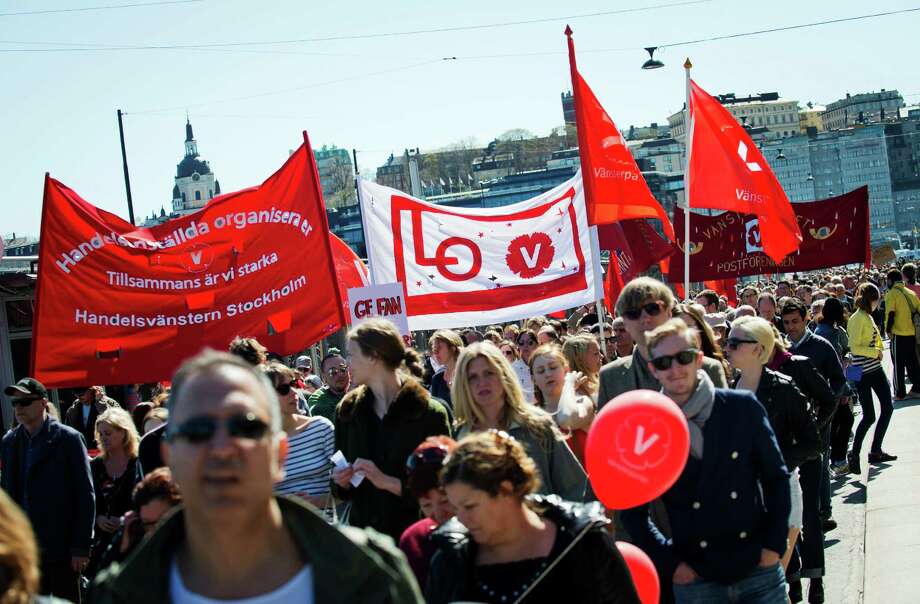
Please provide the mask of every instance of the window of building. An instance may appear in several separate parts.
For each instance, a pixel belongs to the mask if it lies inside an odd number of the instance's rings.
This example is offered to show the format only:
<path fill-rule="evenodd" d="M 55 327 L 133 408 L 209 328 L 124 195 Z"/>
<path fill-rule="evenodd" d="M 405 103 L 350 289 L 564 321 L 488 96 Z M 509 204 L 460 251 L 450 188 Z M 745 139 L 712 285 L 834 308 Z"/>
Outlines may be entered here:
<path fill-rule="evenodd" d="M 196 190 L 195 193 L 195 200 L 201 200 L 201 192 L 198 190 Z"/>

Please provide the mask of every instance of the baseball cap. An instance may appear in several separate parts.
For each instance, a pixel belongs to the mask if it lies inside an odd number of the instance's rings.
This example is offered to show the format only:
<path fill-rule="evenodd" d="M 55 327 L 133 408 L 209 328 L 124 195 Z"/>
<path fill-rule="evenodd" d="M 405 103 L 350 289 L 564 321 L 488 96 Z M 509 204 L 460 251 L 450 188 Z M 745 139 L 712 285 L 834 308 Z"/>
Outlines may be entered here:
<path fill-rule="evenodd" d="M 7 386 L 3 392 L 8 396 L 12 396 L 18 393 L 29 395 L 39 396 L 47 398 L 48 394 L 47 389 L 38 381 L 32 378 L 23 378 L 13 385 Z"/>
<path fill-rule="evenodd" d="M 295 368 L 308 367 L 312 367 L 312 359 L 306 355 L 302 355 L 297 357 L 295 364 Z"/>

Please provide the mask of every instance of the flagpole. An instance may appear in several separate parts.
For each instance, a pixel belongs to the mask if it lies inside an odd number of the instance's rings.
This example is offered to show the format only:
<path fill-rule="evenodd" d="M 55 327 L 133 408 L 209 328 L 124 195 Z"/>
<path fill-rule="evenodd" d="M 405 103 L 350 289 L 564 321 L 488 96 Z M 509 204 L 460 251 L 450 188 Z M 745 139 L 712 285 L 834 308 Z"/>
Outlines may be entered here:
<path fill-rule="evenodd" d="M 688 56 L 684 64 L 685 72 L 685 99 L 685 155 L 686 159 L 684 173 L 685 204 L 684 227 L 684 294 L 687 298 L 691 295 L 690 288 L 690 219 L 691 215 L 690 206 L 690 180 L 689 176 L 692 127 L 690 113 L 690 86 L 691 81 L 690 72 L 692 64 Z"/>
<path fill-rule="evenodd" d="M 122 118 L 123 114 L 122 109 L 117 109 L 117 117 L 122 157 L 123 161 L 123 169 L 130 223 L 135 226 L 135 220 L 131 188 L 130 183 L 126 152 Z"/>

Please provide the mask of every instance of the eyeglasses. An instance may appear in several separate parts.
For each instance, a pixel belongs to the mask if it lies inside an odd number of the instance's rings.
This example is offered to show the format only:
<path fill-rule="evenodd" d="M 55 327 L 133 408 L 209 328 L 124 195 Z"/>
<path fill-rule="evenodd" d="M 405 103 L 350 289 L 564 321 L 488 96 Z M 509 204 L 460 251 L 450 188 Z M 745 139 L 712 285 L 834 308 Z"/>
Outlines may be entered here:
<path fill-rule="evenodd" d="M 656 369 L 662 371 L 670 369 L 675 360 L 682 366 L 689 365 L 695 361 L 699 352 L 697 349 L 691 348 L 672 355 L 665 355 L 651 359 L 651 362 Z"/>
<path fill-rule="evenodd" d="M 283 396 L 287 396 L 296 385 L 293 381 L 292 383 L 281 384 L 274 387 L 274 388 L 278 395 Z"/>
<path fill-rule="evenodd" d="M 12 398 L 10 403 L 14 406 L 26 407 L 31 405 L 35 402 L 44 398 L 40 396 L 34 396 L 30 397 L 26 397 Z"/>
<path fill-rule="evenodd" d="M 653 302 L 644 305 L 637 309 L 631 309 L 624 311 L 623 315 L 630 320 L 637 320 L 640 318 L 643 311 L 647 314 L 652 317 L 659 315 L 662 310 L 662 302 Z"/>
<path fill-rule="evenodd" d="M 326 370 L 326 374 L 330 376 L 330 377 L 334 377 L 340 374 L 347 374 L 348 370 L 347 366 L 343 365 L 339 367 L 333 367 Z"/>
<path fill-rule="evenodd" d="M 421 465 L 431 465 L 440 466 L 449 453 L 447 448 L 443 445 L 427 447 L 418 452 L 415 452 L 409 455 L 406 464 L 407 471 L 412 472 Z"/>
<path fill-rule="evenodd" d="M 726 339 L 725 344 L 726 348 L 731 349 L 736 349 L 740 347 L 740 345 L 748 343 L 754 344 L 759 343 L 755 340 L 747 340 L 733 337 L 729 337 L 731 338 Z"/>
<path fill-rule="evenodd" d="M 178 426 L 166 436 L 171 441 L 182 438 L 193 444 L 201 444 L 211 440 L 217 431 L 220 420 L 211 416 L 197 416 L 190 419 Z M 251 440 L 257 440 L 263 437 L 269 429 L 269 425 L 264 421 L 259 419 L 253 412 L 229 416 L 224 422 L 230 437 Z"/>

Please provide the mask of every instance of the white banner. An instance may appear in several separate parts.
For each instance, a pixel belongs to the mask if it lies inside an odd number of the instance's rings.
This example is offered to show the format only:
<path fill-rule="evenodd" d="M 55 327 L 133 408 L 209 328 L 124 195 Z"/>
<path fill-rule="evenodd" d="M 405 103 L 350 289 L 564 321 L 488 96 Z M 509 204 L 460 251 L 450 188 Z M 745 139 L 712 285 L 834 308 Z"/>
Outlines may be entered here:
<path fill-rule="evenodd" d="M 588 228 L 581 174 L 549 191 L 526 201 L 495 208 L 456 208 L 426 203 L 395 189 L 360 180 L 360 194 L 371 273 L 375 283 L 404 282 L 410 329 L 414 330 L 472 326 L 511 321 L 592 303 L 603 295 L 593 229 Z"/>

